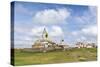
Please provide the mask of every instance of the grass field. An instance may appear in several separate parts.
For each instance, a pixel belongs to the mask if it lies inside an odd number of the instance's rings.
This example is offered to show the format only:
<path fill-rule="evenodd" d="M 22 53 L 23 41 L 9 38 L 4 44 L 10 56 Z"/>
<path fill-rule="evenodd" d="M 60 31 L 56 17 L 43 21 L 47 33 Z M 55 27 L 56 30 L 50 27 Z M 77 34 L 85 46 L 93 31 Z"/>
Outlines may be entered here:
<path fill-rule="evenodd" d="M 15 56 L 10 59 L 14 59 L 14 63 L 16 63 L 13 65 L 17 66 L 22 65 L 29 65 L 42 64 L 46 64 L 57 63 L 61 63 L 74 62 L 89 61 L 96 61 L 97 59 L 97 48 L 84 48 L 76 49 L 78 48 L 74 48 L 69 50 L 64 51 L 58 50 L 59 51 L 45 52 L 47 53 L 37 52 L 38 53 L 34 52 L 36 53 L 32 52 L 27 52 L 19 50 L 15 50 L 14 55 Z"/>

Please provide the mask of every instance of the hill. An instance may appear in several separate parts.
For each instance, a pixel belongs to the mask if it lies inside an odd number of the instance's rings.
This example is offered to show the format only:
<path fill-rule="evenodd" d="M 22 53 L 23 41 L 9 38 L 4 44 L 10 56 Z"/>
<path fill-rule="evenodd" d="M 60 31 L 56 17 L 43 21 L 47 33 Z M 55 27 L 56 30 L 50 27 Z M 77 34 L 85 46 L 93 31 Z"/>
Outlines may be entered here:
<path fill-rule="evenodd" d="M 44 53 L 40 52 L 29 52 L 21 51 L 20 49 L 16 49 L 14 52 L 14 58 L 12 55 L 11 59 L 15 61 L 11 61 L 15 63 L 14 65 L 16 66 L 17 64 L 17 66 L 22 65 L 27 65 L 42 64 L 47 64 L 56 63 L 60 63 L 75 62 L 90 61 L 96 61 L 97 59 L 97 48 L 83 48 L 77 49 L 79 48 L 72 48 L 74 49 L 70 49 L 65 51 L 57 50 Z"/>

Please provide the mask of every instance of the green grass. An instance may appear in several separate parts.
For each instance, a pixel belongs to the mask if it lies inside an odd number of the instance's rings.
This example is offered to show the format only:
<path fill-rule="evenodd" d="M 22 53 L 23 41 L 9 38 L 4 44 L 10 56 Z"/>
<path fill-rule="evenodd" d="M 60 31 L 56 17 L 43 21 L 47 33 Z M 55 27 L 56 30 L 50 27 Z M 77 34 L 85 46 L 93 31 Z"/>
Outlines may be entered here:
<path fill-rule="evenodd" d="M 73 62 L 88 61 L 93 61 L 97 60 L 97 48 L 83 48 L 79 49 L 75 48 L 76 49 L 72 49 L 64 51 L 58 50 L 59 51 L 45 52 L 47 53 L 37 52 L 38 53 L 34 52 L 36 53 L 32 52 L 27 52 L 19 50 L 15 50 L 15 54 L 14 52 L 15 56 L 14 58 L 12 56 L 12 60 L 13 58 L 14 60 L 15 66 L 18 65 L 16 66 L 21 65 L 29 65 L 40 64 L 44 64 L 59 63 Z"/>

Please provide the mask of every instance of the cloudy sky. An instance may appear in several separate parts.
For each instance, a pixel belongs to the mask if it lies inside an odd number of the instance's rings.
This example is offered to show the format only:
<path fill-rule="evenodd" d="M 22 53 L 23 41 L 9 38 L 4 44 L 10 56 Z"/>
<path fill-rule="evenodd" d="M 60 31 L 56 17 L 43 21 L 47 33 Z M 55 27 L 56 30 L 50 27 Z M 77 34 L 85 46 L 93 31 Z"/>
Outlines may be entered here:
<path fill-rule="evenodd" d="M 40 39 L 44 28 L 46 28 L 47 31 L 49 35 L 49 39 L 54 41 L 58 43 L 60 43 L 60 42 L 63 38 L 65 42 L 66 43 L 70 45 L 74 45 L 73 44 L 78 41 L 96 42 L 97 38 L 97 15 L 96 17 L 97 12 L 97 8 L 94 6 L 86 6 L 74 5 L 58 4 L 53 4 L 35 3 L 19 2 L 14 2 L 14 36 L 15 48 L 18 48 L 31 47 L 35 40 Z"/>

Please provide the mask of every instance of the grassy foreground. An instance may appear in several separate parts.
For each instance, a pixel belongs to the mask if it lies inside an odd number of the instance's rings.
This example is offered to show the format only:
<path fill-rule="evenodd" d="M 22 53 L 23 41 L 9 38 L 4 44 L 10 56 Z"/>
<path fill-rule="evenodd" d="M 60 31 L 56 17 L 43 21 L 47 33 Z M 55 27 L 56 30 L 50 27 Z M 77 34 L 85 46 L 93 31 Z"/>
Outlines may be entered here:
<path fill-rule="evenodd" d="M 10 58 L 15 60 L 10 62 L 14 62 L 16 67 L 17 64 L 17 66 L 22 65 L 29 65 L 40 64 L 44 64 L 59 63 L 73 62 L 88 61 L 93 61 L 97 60 L 97 48 L 81 48 L 79 49 L 75 48 L 73 49 L 72 49 L 64 51 L 59 50 L 57 51 L 48 52 L 44 53 L 40 52 L 36 53 L 32 52 L 27 52 L 19 50 L 15 50 L 14 55 L 16 56 Z"/>

